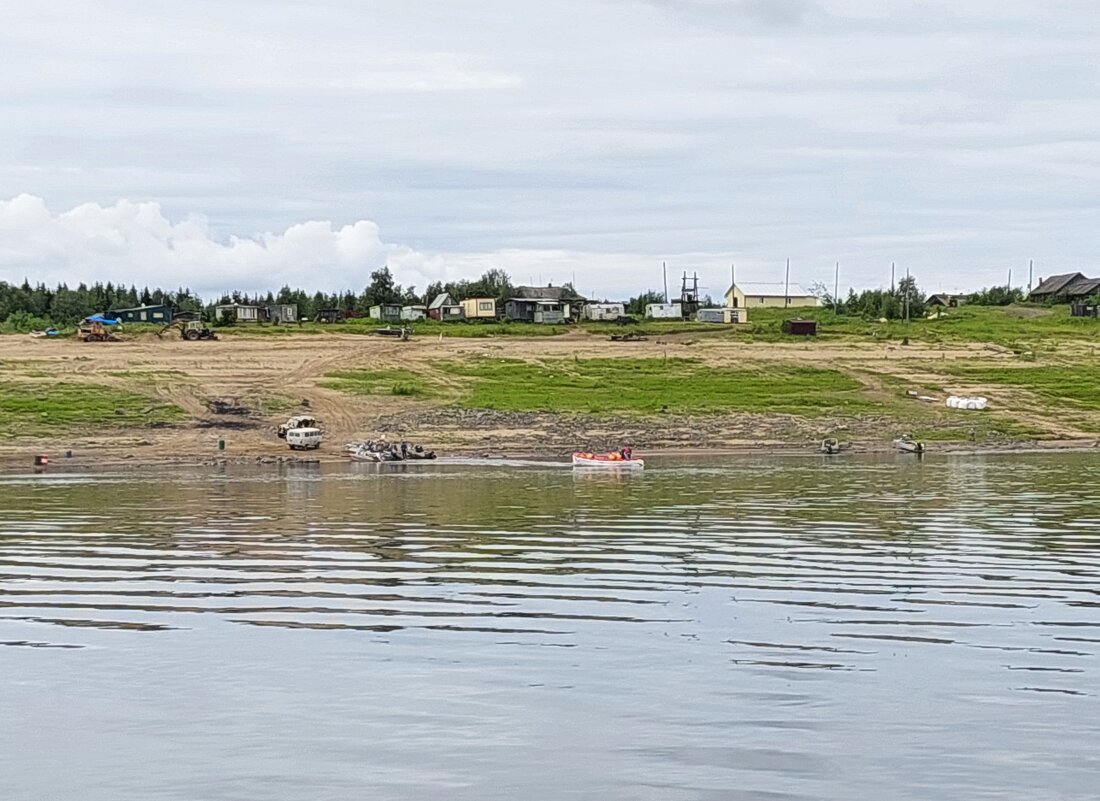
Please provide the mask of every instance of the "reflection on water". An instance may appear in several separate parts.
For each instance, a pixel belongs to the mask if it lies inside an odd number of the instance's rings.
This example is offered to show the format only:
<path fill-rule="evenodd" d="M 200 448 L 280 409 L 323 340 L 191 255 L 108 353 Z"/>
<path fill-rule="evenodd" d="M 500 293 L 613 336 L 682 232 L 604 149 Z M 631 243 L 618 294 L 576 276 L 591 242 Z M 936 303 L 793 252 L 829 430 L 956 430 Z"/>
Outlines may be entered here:
<path fill-rule="evenodd" d="M 645 474 L 596 474 L 532 464 L 304 465 L 137 475 L 0 477 L 0 798 L 165 799 L 469 798 L 729 799 L 1087 797 L 1100 782 L 1100 461 L 1089 455 L 908 459 L 730 459 L 711 465 L 655 459 Z"/>

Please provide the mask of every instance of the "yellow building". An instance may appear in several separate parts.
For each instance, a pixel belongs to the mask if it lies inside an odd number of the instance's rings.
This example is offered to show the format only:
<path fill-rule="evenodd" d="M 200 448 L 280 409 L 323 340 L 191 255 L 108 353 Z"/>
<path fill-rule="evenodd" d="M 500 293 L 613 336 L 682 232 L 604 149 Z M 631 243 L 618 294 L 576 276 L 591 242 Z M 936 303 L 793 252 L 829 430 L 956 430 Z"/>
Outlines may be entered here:
<path fill-rule="evenodd" d="M 470 298 L 460 302 L 465 319 L 496 319 L 497 315 L 497 308 L 495 299 L 491 298 Z"/>
<path fill-rule="evenodd" d="M 792 284 L 787 287 L 782 283 L 743 283 L 734 285 L 725 293 L 725 307 L 730 308 L 780 308 L 815 307 L 819 305 L 819 298 L 805 291 L 802 287 Z"/>

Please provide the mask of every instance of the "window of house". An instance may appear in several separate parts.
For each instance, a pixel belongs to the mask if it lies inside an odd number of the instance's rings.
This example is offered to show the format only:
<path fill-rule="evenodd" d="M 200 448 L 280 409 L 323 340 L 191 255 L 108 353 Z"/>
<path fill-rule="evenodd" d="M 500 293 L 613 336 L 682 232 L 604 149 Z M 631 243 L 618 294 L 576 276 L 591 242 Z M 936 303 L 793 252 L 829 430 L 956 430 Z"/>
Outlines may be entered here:
<path fill-rule="evenodd" d="M 489 311 L 493 310 L 495 304 L 490 301 L 481 301 L 478 305 L 479 311 Z"/>

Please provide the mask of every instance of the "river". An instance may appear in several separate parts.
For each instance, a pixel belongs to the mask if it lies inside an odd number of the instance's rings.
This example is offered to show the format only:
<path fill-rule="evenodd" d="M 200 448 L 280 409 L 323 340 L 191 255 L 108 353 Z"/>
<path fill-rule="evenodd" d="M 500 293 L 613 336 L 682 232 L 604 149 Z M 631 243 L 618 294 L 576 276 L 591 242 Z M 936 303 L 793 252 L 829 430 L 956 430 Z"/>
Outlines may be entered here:
<path fill-rule="evenodd" d="M 657 459 L 639 475 L 583 475 L 557 465 L 483 464 L 225 466 L 142 472 L 0 476 L 0 798 L 10 801 L 465 799 L 1074 799 L 1100 796 L 1100 457 L 1090 454 L 974 456 Z"/>

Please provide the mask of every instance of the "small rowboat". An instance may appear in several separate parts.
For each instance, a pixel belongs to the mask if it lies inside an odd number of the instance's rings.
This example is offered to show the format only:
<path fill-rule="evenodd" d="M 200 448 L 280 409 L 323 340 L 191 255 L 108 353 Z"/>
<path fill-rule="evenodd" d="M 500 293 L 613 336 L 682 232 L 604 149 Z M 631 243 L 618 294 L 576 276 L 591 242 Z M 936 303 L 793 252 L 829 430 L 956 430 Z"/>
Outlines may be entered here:
<path fill-rule="evenodd" d="M 822 441 L 820 448 L 820 451 L 825 454 L 830 455 L 839 454 L 841 450 L 841 444 L 836 438 L 827 438 Z"/>
<path fill-rule="evenodd" d="M 923 442 L 912 439 L 909 435 L 905 435 L 894 440 L 894 444 L 897 449 L 904 453 L 912 453 L 920 455 L 926 451 Z"/>
<path fill-rule="evenodd" d="M 618 454 L 573 453 L 572 458 L 573 467 L 598 468 L 637 469 L 644 469 L 644 460 L 635 458 L 624 459 Z"/>

